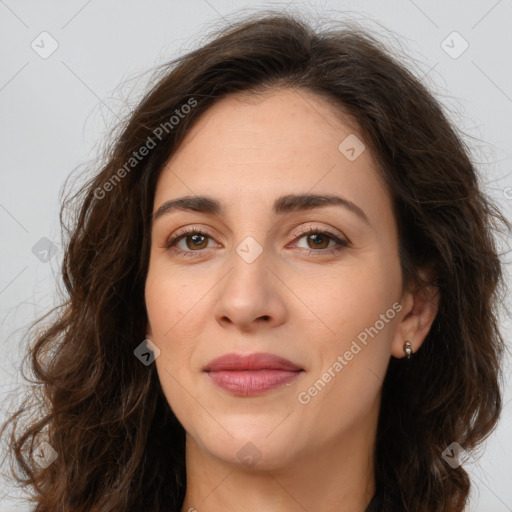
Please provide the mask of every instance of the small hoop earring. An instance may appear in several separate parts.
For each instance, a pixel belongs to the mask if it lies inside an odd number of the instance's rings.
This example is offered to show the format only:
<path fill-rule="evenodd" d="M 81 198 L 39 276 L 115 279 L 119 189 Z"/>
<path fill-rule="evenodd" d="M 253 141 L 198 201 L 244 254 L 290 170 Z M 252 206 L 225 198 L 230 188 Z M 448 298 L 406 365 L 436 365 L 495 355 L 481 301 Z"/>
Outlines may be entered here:
<path fill-rule="evenodd" d="M 406 355 L 406 358 L 409 360 L 413 354 L 412 346 L 410 341 L 406 341 L 404 345 L 403 349 Z"/>

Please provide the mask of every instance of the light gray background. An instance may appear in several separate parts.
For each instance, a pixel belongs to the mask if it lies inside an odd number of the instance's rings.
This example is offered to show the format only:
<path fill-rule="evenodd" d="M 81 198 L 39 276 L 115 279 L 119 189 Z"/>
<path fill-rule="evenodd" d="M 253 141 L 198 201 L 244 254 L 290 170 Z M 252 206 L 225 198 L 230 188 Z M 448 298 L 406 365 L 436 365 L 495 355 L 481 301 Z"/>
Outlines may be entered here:
<path fill-rule="evenodd" d="M 1 326 L 0 399 L 12 406 L 15 401 L 11 393 L 21 381 L 19 373 L 26 325 L 55 303 L 55 279 L 58 275 L 62 251 L 58 218 L 60 190 L 65 178 L 79 165 L 94 159 L 99 146 L 118 115 L 134 104 L 145 86 L 148 74 L 135 81 L 125 82 L 156 65 L 195 47 L 208 29 L 243 8 L 248 12 L 262 8 L 292 9 L 286 2 L 245 2 L 241 0 L 138 1 L 104 0 L 43 1 L 0 0 L 0 43 L 2 62 L 0 73 L 0 120 L 1 176 L 0 199 L 1 251 L 0 280 Z M 484 185 L 510 218 L 512 210 L 512 96 L 512 67 L 509 60 L 512 48 L 512 1 L 375 0 L 371 1 L 295 2 L 294 6 L 328 19 L 354 17 L 379 34 L 386 28 L 394 32 L 404 49 L 416 63 L 415 74 L 426 82 L 446 106 L 451 117 L 465 134 L 480 168 Z M 512 512 L 512 397 L 508 362 L 503 419 L 486 444 L 481 459 L 472 458 L 466 463 L 474 482 L 470 510 L 481 512 Z M 0 511 L 7 512 L 31 510 L 27 504 L 13 499 L 17 491 L 0 479 Z M 45 60 L 32 49 L 31 43 L 42 45 L 40 33 L 46 31 L 59 43 L 56 51 Z M 59 251 L 45 264 L 31 250 L 44 236 L 57 245 Z M 470 46 L 458 58 L 452 57 L 463 49 L 464 41 L 449 34 L 456 30 Z M 510 323 L 503 321 L 504 336 L 510 341 Z M 50 48 L 50 39 L 45 39 L 45 49 Z M 507 267 L 510 282 L 511 266 Z"/>

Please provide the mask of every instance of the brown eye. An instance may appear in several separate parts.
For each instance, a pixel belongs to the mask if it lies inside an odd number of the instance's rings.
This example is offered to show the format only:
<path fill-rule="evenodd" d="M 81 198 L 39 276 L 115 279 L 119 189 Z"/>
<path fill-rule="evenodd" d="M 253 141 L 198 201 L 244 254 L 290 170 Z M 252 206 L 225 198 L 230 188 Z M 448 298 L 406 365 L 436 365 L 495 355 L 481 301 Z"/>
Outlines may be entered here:
<path fill-rule="evenodd" d="M 200 234 L 194 234 L 192 235 L 186 235 L 182 237 L 185 241 L 187 248 L 191 250 L 204 249 L 208 244 L 207 240 L 209 236 Z M 191 240 L 190 245 L 187 241 Z"/>
<path fill-rule="evenodd" d="M 334 234 L 327 231 L 323 231 L 317 228 L 310 228 L 305 231 L 296 239 L 298 247 L 312 254 L 316 253 L 320 255 L 323 254 L 332 254 L 340 250 L 349 246 L 348 242 L 339 238 L 339 237 Z M 306 239 L 306 247 L 298 245 L 302 239 Z"/>
<path fill-rule="evenodd" d="M 166 250 L 172 248 L 177 252 L 183 254 L 191 254 L 195 252 L 199 252 L 202 250 L 207 248 L 208 242 L 211 238 L 208 234 L 196 228 L 193 228 L 182 231 L 168 240 L 165 245 Z"/>
<path fill-rule="evenodd" d="M 313 249 L 324 249 L 328 246 L 331 239 L 330 237 L 325 235 L 326 234 L 318 233 L 312 233 L 314 234 L 307 235 L 308 245 Z M 308 243 L 312 240 L 312 246 Z"/>
<path fill-rule="evenodd" d="M 308 228 L 295 240 L 300 241 L 306 238 L 306 247 L 298 245 L 296 246 L 311 255 L 322 255 L 333 254 L 344 248 L 349 247 L 349 242 L 339 238 L 335 234 L 315 228 Z M 202 231 L 197 228 L 192 228 L 183 230 L 176 235 L 170 238 L 165 244 L 165 249 L 171 249 L 179 255 L 186 256 L 200 256 L 208 246 L 208 242 L 214 239 L 206 232 Z"/>

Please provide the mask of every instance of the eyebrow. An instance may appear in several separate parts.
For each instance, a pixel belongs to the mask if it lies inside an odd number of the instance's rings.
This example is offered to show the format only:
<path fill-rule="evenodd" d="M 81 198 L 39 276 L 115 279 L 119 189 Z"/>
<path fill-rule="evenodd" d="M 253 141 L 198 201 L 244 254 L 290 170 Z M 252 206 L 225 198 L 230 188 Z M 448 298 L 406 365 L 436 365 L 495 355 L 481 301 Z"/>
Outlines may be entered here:
<path fill-rule="evenodd" d="M 351 201 L 341 196 L 332 194 L 291 194 L 279 197 L 273 202 L 272 209 L 273 213 L 277 215 L 282 215 L 290 212 L 310 210 L 328 206 L 336 206 L 345 208 L 353 213 L 366 223 L 370 224 L 368 217 L 362 209 Z M 224 212 L 222 205 L 219 200 L 206 196 L 184 196 L 164 202 L 153 215 L 153 222 L 165 215 L 175 211 L 190 211 L 204 213 L 217 216 L 222 216 Z"/>

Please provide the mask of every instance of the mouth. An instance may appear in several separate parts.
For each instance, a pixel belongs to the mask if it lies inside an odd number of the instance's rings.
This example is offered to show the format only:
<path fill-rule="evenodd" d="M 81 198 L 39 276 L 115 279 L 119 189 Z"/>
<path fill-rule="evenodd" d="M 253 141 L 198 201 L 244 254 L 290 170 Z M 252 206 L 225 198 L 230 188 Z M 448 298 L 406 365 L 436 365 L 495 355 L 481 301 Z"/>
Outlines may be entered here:
<path fill-rule="evenodd" d="M 244 355 L 232 353 L 224 355 L 213 360 L 205 366 L 203 370 L 216 385 L 231 394 L 238 396 L 251 396 L 258 395 L 290 383 L 298 377 L 305 370 L 289 360 L 267 353 L 259 353 Z"/>

